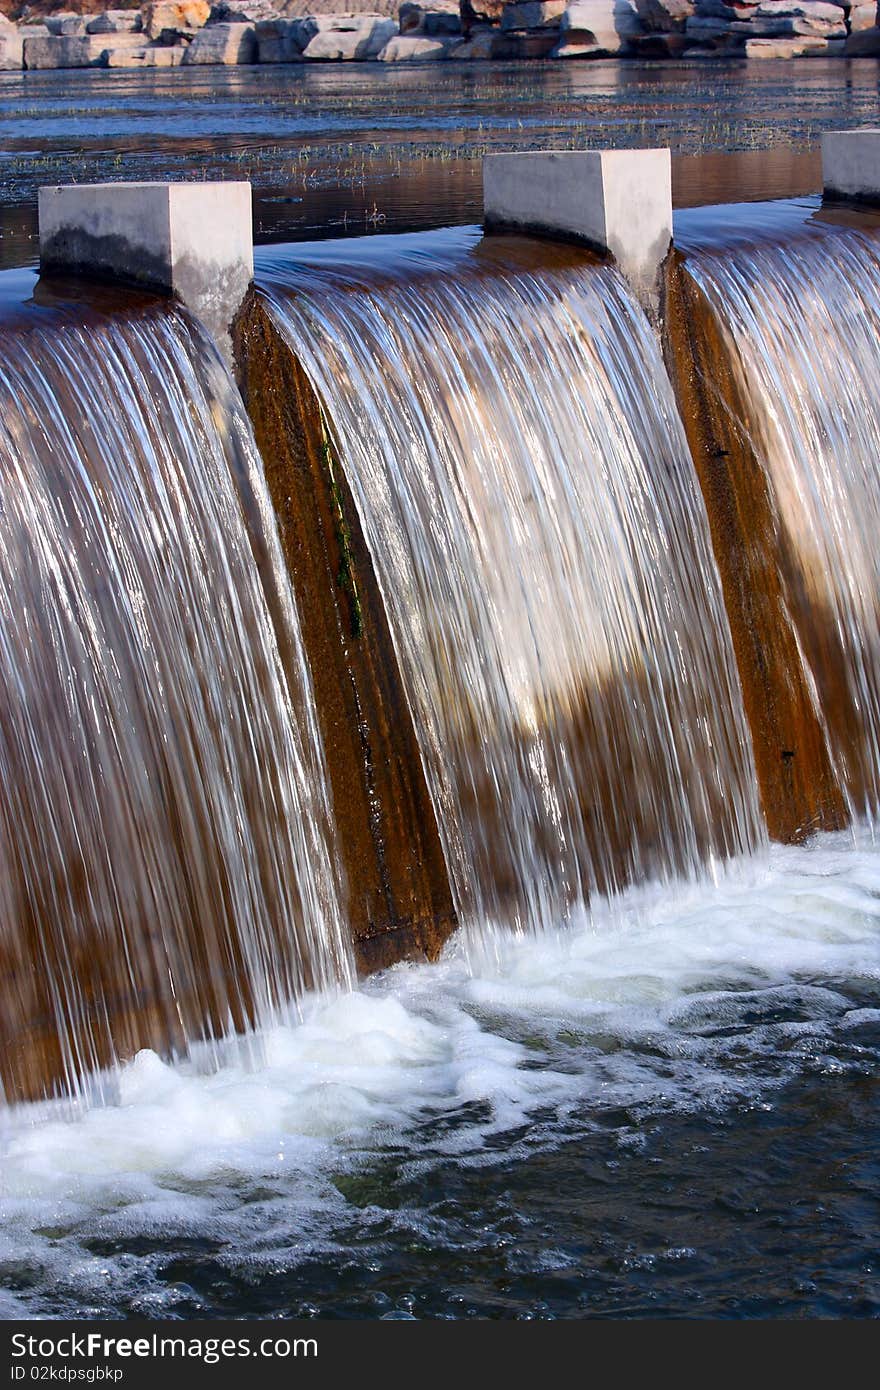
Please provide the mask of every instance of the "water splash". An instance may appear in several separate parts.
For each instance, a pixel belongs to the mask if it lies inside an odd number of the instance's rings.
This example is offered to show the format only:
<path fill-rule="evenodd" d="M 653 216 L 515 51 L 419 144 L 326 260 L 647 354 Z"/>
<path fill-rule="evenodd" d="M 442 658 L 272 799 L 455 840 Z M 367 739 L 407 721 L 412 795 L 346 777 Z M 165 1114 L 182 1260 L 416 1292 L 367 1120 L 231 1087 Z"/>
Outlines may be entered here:
<path fill-rule="evenodd" d="M 775 514 L 777 558 L 787 603 L 815 689 L 831 755 L 854 818 L 880 815 L 880 556 L 876 542 L 880 527 L 880 405 L 876 389 L 880 332 L 880 259 L 876 241 L 858 231 L 805 221 L 783 241 L 739 238 L 720 252 L 701 247 L 687 260 L 688 271 L 706 295 L 723 330 L 744 411 L 732 424 L 745 435 L 766 473 Z"/>
<path fill-rule="evenodd" d="M 565 917 L 585 897 L 645 878 L 697 874 L 709 863 L 756 846 L 762 837 L 749 740 L 704 511 L 669 383 L 650 326 L 616 272 L 575 253 L 545 251 L 538 262 L 517 242 L 479 239 L 467 232 L 393 239 L 393 258 L 381 243 L 315 248 L 293 264 L 273 256 L 264 261 L 260 282 L 280 330 L 304 366 L 324 406 L 330 434 L 352 488 L 387 609 L 462 919 L 533 930 Z"/>
<path fill-rule="evenodd" d="M 178 311 L 153 312 L 8 336 L 0 369 L 0 786 L 0 956 L 4 1026 L 13 1089 L 31 1090 L 28 1067 L 59 1075 L 73 1091 L 91 1071 L 152 1037 L 182 1047 L 191 1039 L 266 1019 L 292 995 L 351 978 L 322 754 L 297 624 L 255 446 L 234 384 L 201 331 Z"/>

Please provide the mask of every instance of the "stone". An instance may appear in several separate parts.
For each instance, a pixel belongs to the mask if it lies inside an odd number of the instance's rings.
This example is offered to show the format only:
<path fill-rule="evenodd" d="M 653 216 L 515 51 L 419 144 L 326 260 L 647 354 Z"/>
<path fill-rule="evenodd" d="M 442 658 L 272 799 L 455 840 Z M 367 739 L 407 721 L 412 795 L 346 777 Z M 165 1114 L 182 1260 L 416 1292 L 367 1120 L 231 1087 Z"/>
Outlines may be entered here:
<path fill-rule="evenodd" d="M 632 39 L 645 32 L 633 0 L 572 0 L 563 13 L 560 22 L 560 44 L 553 57 L 575 56 L 571 51 L 573 46 L 582 45 L 585 54 L 613 56 L 628 49 Z"/>
<path fill-rule="evenodd" d="M 396 35 L 389 40 L 377 56 L 380 62 L 426 62 L 435 61 L 445 58 L 452 45 L 452 41 L 418 35 Z"/>
<path fill-rule="evenodd" d="M 221 23 L 253 23 L 266 22 L 283 17 L 278 14 L 280 6 L 273 0 L 220 0 L 212 5 L 207 23 L 211 25 Z"/>
<path fill-rule="evenodd" d="M 293 63 L 302 61 L 302 47 L 299 40 L 301 20 L 277 18 L 256 22 L 255 33 L 257 49 L 257 62 L 262 63 Z"/>
<path fill-rule="evenodd" d="M 196 35 L 183 54 L 183 65 L 248 65 L 257 61 L 257 44 L 254 25 L 247 23 L 220 23 L 204 28 Z"/>
<path fill-rule="evenodd" d="M 144 40 L 137 34 L 116 34 L 111 36 L 103 35 L 72 37 L 50 35 L 44 38 L 29 38 L 24 41 L 24 64 L 27 69 L 45 70 L 108 66 L 108 52 L 141 46 Z"/>
<path fill-rule="evenodd" d="M 856 5 L 849 10 L 848 19 L 850 34 L 869 31 L 877 26 L 878 11 L 876 3 Z"/>
<path fill-rule="evenodd" d="M 636 55 L 652 58 L 679 57 L 689 51 L 691 42 L 683 32 L 674 31 L 668 33 L 650 32 L 634 37 L 631 41 Z"/>
<path fill-rule="evenodd" d="M 737 0 L 696 0 L 695 11 L 699 17 L 711 17 L 729 20 L 747 20 L 755 11 L 757 0 L 748 0 L 748 3 L 737 3 Z"/>
<path fill-rule="evenodd" d="M 210 7 L 206 0 L 180 0 L 179 4 L 171 0 L 157 0 L 144 6 L 142 13 L 144 31 L 151 40 L 172 41 L 177 37 L 192 37 L 206 24 L 210 16 Z"/>
<path fill-rule="evenodd" d="M 484 215 L 487 231 L 517 229 L 527 233 L 583 242 L 601 251 L 610 251 L 644 302 L 656 306 L 659 272 L 670 248 L 672 232 L 671 161 L 669 149 L 650 150 L 533 152 L 485 156 L 483 163 Z"/>
<path fill-rule="evenodd" d="M 774 59 L 786 59 L 803 56 L 814 55 L 818 56 L 827 52 L 828 42 L 825 38 L 813 35 L 804 35 L 799 37 L 767 39 L 750 39 L 745 42 L 744 52 L 747 58 Z"/>
<path fill-rule="evenodd" d="M 433 37 L 448 35 L 459 35 L 461 31 L 461 18 L 458 0 L 435 0 L 435 3 L 425 4 L 418 0 L 408 0 L 400 6 L 398 14 L 399 31 L 402 36 L 420 34 L 426 34 Z"/>
<path fill-rule="evenodd" d="M 56 37 L 79 37 L 85 34 L 87 21 L 83 16 L 73 13 L 63 13 L 47 17 L 44 22 L 49 33 Z"/>
<path fill-rule="evenodd" d="M 550 55 L 558 40 L 558 27 L 529 31 L 497 33 L 493 46 L 493 57 L 500 60 L 519 60 L 544 58 Z"/>
<path fill-rule="evenodd" d="M 46 187 L 39 189 L 40 273 L 70 273 L 109 277 L 173 293 L 202 321 L 231 361 L 230 326 L 253 278 L 252 200 L 249 182 L 216 182 L 212 183 L 129 183 Z"/>
<path fill-rule="evenodd" d="M 768 18 L 772 19 L 785 17 L 804 18 L 816 21 L 826 21 L 833 24 L 838 24 L 841 20 L 839 7 L 824 0 L 760 0 L 753 12 L 753 19 Z"/>
<path fill-rule="evenodd" d="M 518 31 L 533 31 L 548 27 L 559 28 L 561 17 L 567 6 L 567 0 L 516 0 L 505 5 L 501 18 L 501 32 Z"/>
<path fill-rule="evenodd" d="M 826 195 L 880 204 L 880 129 L 865 129 L 824 132 L 821 137 L 823 187 Z"/>
<path fill-rule="evenodd" d="M 143 46 L 139 48 L 108 50 L 106 66 L 110 68 L 134 69 L 139 68 L 167 68 L 180 66 L 184 56 L 185 48 L 182 44 L 178 46 Z"/>
<path fill-rule="evenodd" d="M 500 23 L 506 0 L 460 0 L 460 12 L 463 33 L 467 38 L 477 26 L 484 25 L 496 26 Z"/>
<path fill-rule="evenodd" d="M 851 57 L 873 56 L 880 55 L 880 30 L 876 28 L 850 34 L 845 42 L 844 49 L 846 56 Z"/>
<path fill-rule="evenodd" d="M 0 16 L 0 71 L 7 71 L 22 70 L 24 63 L 24 41 L 16 26 L 9 21 L 5 16 Z"/>
<path fill-rule="evenodd" d="M 481 28 L 473 31 L 470 37 L 457 45 L 450 51 L 450 56 L 457 60 L 474 61 L 490 60 L 493 56 L 493 52 L 497 31 L 490 28 Z"/>
<path fill-rule="evenodd" d="M 695 0 L 636 0 L 636 9 L 643 27 L 649 33 L 667 34 L 684 32 L 686 20 L 695 13 Z"/>
<path fill-rule="evenodd" d="M 321 28 L 309 41 L 303 51 L 303 58 L 310 61 L 343 61 L 375 59 L 385 46 L 397 33 L 396 21 L 370 16 L 357 16 L 344 28 Z"/>
<path fill-rule="evenodd" d="M 87 22 L 85 32 L 89 34 L 113 34 L 129 32 L 141 32 L 143 27 L 141 12 L 137 10 L 117 10 L 104 11 Z"/>

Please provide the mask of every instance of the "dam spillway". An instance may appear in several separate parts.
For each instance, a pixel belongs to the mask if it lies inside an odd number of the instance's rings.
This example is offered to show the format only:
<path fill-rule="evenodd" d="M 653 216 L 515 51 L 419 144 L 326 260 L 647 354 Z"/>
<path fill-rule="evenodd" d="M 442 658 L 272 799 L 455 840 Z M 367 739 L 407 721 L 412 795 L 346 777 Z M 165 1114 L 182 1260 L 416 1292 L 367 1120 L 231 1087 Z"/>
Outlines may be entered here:
<path fill-rule="evenodd" d="M 537 254 L 525 242 L 464 233 L 399 239 L 391 267 L 377 245 L 316 249 L 313 259 L 268 265 L 260 281 L 278 329 L 306 371 L 323 407 L 334 450 L 351 487 L 389 620 L 462 921 L 539 931 L 600 892 L 613 892 L 628 882 L 696 875 L 709 863 L 754 849 L 762 835 L 748 735 L 703 506 L 660 352 L 647 320 L 620 275 L 578 252 Z"/>
<path fill-rule="evenodd" d="M 870 812 L 871 718 L 843 743 L 838 690 L 863 709 L 871 687 L 859 644 L 868 571 L 847 587 L 844 548 L 837 549 L 836 629 L 854 631 L 850 685 L 822 669 L 828 652 L 792 619 L 792 562 L 767 550 L 750 572 L 720 518 L 736 511 L 736 478 L 722 465 L 710 491 L 692 426 L 693 401 L 674 395 L 655 332 L 620 275 L 588 253 L 464 231 L 267 253 L 236 331 L 239 369 L 262 460 L 231 378 L 181 311 L 117 312 L 97 335 L 111 375 L 96 388 L 77 327 L 12 335 L 9 466 L 61 509 L 21 514 L 8 568 L 45 621 L 46 593 L 62 592 L 73 638 L 25 624 L 34 641 L 17 657 L 22 598 L 9 607 L 9 682 L 24 711 L 11 729 L 6 819 L 11 895 L 4 923 L 12 1034 L 23 1049 L 4 1077 L 11 1098 L 80 1087 L 94 1071 L 144 1046 L 183 1056 L 194 1041 L 267 1024 L 290 999 L 402 958 L 434 957 L 459 922 L 477 939 L 508 929 L 541 932 L 636 884 L 716 878 L 723 865 L 766 846 L 762 809 L 774 837 L 796 838 Z M 18 559 L 70 510 L 85 537 L 88 577 L 103 576 L 99 539 L 121 545 L 121 587 L 92 584 L 108 611 L 70 604 L 78 562 L 67 540 L 47 573 Z M 726 290 L 709 295 L 711 277 L 758 275 L 731 245 L 713 268 L 696 248 L 675 271 L 704 301 L 730 377 L 746 393 Z M 178 520 L 161 553 L 174 556 L 167 585 L 135 583 L 123 522 L 156 544 L 159 504 Z M 796 652 L 798 720 L 762 747 L 757 728 L 786 692 Z M 184 510 L 133 485 L 182 459 Z M 814 467 L 842 472 L 827 506 L 856 508 L 846 457 L 831 452 Z M 208 530 L 238 557 L 188 536 L 204 490 L 220 510 Z M 734 614 L 730 575 L 770 582 L 773 603 L 757 584 Z M 89 533 L 84 502 L 50 482 L 60 462 L 93 509 Z M 209 632 L 221 637 L 215 691 L 204 675 Z M 51 838 L 16 841 L 15 826 L 40 824 Z M 779 449 L 765 430 L 762 487 Z M 783 628 L 788 635 L 775 667 L 762 659 Z M 59 787 L 43 778 L 42 739 Z M 750 659 L 763 670 L 763 687 L 746 678 Z M 84 652 L 69 675 L 68 639 Z M 91 431 L 80 420 L 81 402 L 93 403 Z M 870 238 L 850 252 L 870 264 Z M 869 335 L 848 348 L 870 356 Z"/>

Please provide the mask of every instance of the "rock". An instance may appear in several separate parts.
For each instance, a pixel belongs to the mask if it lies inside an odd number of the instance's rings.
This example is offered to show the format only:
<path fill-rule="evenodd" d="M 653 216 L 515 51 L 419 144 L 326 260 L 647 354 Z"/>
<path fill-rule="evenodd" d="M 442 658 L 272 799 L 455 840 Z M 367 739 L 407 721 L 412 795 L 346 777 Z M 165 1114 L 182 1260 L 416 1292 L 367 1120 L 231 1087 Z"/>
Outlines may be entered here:
<path fill-rule="evenodd" d="M 110 10 L 96 16 L 87 22 L 85 32 L 89 34 L 111 34 L 131 32 L 140 32 L 143 27 L 141 12 L 137 10 Z"/>
<path fill-rule="evenodd" d="M 262 63 L 292 63 L 302 61 L 302 48 L 299 38 L 301 20 L 276 18 L 258 22 L 255 26 L 255 33 L 257 48 L 257 62 Z"/>
<path fill-rule="evenodd" d="M 303 51 L 303 58 L 309 61 L 343 61 L 375 59 L 385 46 L 397 33 L 396 21 L 370 15 L 343 19 L 347 26 L 333 29 L 322 27 L 309 41 Z"/>
<path fill-rule="evenodd" d="M 773 59 L 785 59 L 813 54 L 824 54 L 827 50 L 827 40 L 818 36 L 804 35 L 799 37 L 768 39 L 750 39 L 745 42 L 745 53 L 748 58 Z"/>
<path fill-rule="evenodd" d="M 698 17 L 711 17 L 729 20 L 747 20 L 753 14 L 756 7 L 757 0 L 748 0 L 748 3 L 739 3 L 735 0 L 702 0 L 696 0 L 695 11 Z"/>
<path fill-rule="evenodd" d="M 378 55 L 379 62 L 428 62 L 443 59 L 453 45 L 452 40 L 444 40 L 421 35 L 398 35 L 391 38 Z"/>
<path fill-rule="evenodd" d="M 117 34 L 110 36 L 99 35 L 72 37 L 50 35 L 46 37 L 27 38 L 24 42 L 24 64 L 27 69 L 46 70 L 103 66 L 108 66 L 107 54 L 111 52 L 144 45 L 142 37 L 137 34 Z"/>
<path fill-rule="evenodd" d="M 220 23 L 202 29 L 194 38 L 184 53 L 183 60 L 184 65 L 248 65 L 257 61 L 257 44 L 254 25 L 246 23 Z"/>
<path fill-rule="evenodd" d="M 691 42 L 684 32 L 675 31 L 670 33 L 650 32 L 633 37 L 630 41 L 638 57 L 659 58 L 672 57 L 677 58 L 688 52 Z"/>
<path fill-rule="evenodd" d="M 880 54 L 880 29 L 876 28 L 850 34 L 845 42 L 844 51 L 847 57 L 875 56 Z"/>
<path fill-rule="evenodd" d="M 760 0 L 753 12 L 753 19 L 805 18 L 815 21 L 824 21 L 834 24 L 841 22 L 841 16 L 839 7 L 824 0 Z"/>
<path fill-rule="evenodd" d="M 426 34 L 430 36 L 457 35 L 461 33 L 461 20 L 458 0 L 436 0 L 436 3 L 425 4 L 418 0 L 408 0 L 400 6 L 398 16 L 400 35 Z"/>
<path fill-rule="evenodd" d="M 859 4 L 850 9 L 848 14 L 849 28 L 851 34 L 868 31 L 876 27 L 878 14 L 876 2 L 869 4 Z"/>
<path fill-rule="evenodd" d="M 451 50 L 449 56 L 458 60 L 488 60 L 492 58 L 497 31 L 490 28 L 486 27 L 474 30 L 469 38 L 458 44 Z"/>
<path fill-rule="evenodd" d="M 0 16 L 0 71 L 8 71 L 21 70 L 24 64 L 23 53 L 24 41 L 16 26 L 9 21 L 5 16 Z"/>
<path fill-rule="evenodd" d="M 271 21 L 282 17 L 278 13 L 280 6 L 273 0 L 224 0 L 220 0 L 212 5 L 207 23 L 211 25 L 222 23 L 254 23 Z"/>
<path fill-rule="evenodd" d="M 684 33 L 686 20 L 695 12 L 696 0 L 636 0 L 637 13 L 645 30 L 649 33 L 656 34 Z"/>
<path fill-rule="evenodd" d="M 562 14 L 560 24 L 560 43 L 551 56 L 561 58 L 584 56 L 614 55 L 631 48 L 631 41 L 645 32 L 633 0 L 572 0 Z"/>
<path fill-rule="evenodd" d="M 187 48 L 181 43 L 179 46 L 145 46 L 138 48 L 108 50 L 106 66 L 112 68 L 166 68 L 180 66 Z"/>
<path fill-rule="evenodd" d="M 501 32 L 520 31 L 535 31 L 544 28 L 559 28 L 561 17 L 567 6 L 567 0 L 515 0 L 505 5 L 501 18 Z"/>
<path fill-rule="evenodd" d="M 179 4 L 171 0 L 155 0 L 142 9 L 143 29 L 150 39 L 170 43 L 178 37 L 192 37 L 206 24 L 210 16 L 210 6 L 206 0 L 180 0 Z"/>
<path fill-rule="evenodd" d="M 479 25 L 488 25 L 495 26 L 499 25 L 505 4 L 505 0 L 460 0 L 460 10 L 462 30 L 466 38 Z"/>
<path fill-rule="evenodd" d="M 50 35 L 57 37 L 61 36 L 68 37 L 77 37 L 85 34 L 87 21 L 83 16 L 70 12 L 62 12 L 45 18 L 43 22 Z"/>
<path fill-rule="evenodd" d="M 499 60 L 514 60 L 543 58 L 549 56 L 559 37 L 559 29 L 555 27 L 532 31 L 497 33 L 493 47 L 493 57 Z"/>

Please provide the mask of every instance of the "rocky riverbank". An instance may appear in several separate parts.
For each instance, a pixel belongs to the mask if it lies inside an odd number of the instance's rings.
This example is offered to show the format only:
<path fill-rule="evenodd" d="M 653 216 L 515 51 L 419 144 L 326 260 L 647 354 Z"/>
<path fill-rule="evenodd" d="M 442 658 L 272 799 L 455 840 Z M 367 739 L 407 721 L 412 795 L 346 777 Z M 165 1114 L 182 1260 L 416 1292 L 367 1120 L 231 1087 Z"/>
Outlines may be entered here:
<path fill-rule="evenodd" d="M 366 0 L 370 8 L 356 13 L 359 0 L 223 0 L 213 6 L 206 0 L 157 0 L 137 8 L 122 8 L 93 13 L 43 13 L 47 6 L 25 8 L 13 19 L 0 14 L 0 71 L 100 67 L 133 69 L 197 65 L 278 64 L 348 61 L 424 63 L 444 60 L 583 59 L 612 57 L 777 58 L 818 55 L 880 56 L 877 3 L 852 3 L 848 0 L 506 0 Z"/>

